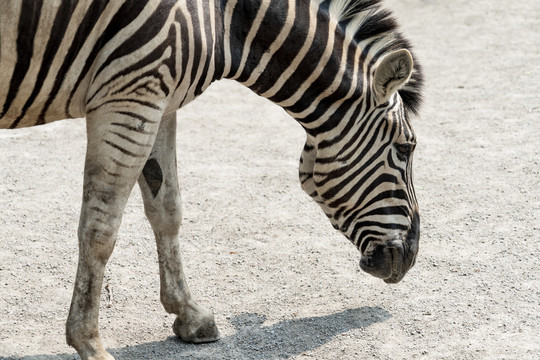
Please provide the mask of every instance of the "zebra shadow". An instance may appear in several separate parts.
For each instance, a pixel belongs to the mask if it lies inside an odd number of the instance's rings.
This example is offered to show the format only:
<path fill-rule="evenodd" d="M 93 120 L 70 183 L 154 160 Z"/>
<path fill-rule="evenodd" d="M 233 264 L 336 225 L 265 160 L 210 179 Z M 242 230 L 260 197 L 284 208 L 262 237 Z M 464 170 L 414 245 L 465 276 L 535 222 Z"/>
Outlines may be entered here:
<path fill-rule="evenodd" d="M 271 325 L 265 326 L 266 316 L 258 314 L 247 313 L 231 318 L 230 321 L 237 331 L 233 334 L 222 338 L 218 342 L 198 345 L 184 343 L 177 338 L 172 336 L 163 341 L 148 343 L 107 350 L 118 360 L 128 359 L 132 360 L 155 359 L 165 360 L 182 359 L 260 359 L 268 360 L 275 359 L 286 359 L 317 348 L 332 340 L 333 337 L 344 334 L 351 330 L 365 328 L 375 323 L 384 322 L 392 316 L 389 312 L 379 307 L 361 307 L 319 317 L 298 318 L 286 320 Z M 21 360 L 70 360 L 79 359 L 75 354 L 66 355 L 39 355 L 22 357 Z"/>

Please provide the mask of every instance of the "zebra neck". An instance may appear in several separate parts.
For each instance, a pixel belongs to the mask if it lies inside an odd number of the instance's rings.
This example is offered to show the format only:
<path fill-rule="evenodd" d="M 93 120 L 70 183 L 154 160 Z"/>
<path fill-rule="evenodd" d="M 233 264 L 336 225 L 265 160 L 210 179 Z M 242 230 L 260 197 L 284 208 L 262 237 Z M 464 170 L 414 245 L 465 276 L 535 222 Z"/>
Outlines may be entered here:
<path fill-rule="evenodd" d="M 341 105 L 354 97 L 358 98 L 358 70 L 357 62 L 360 51 L 347 40 L 335 21 L 331 20 L 326 8 L 317 1 L 301 0 L 223 0 L 223 77 L 236 80 L 282 107 L 308 130 L 319 127 L 324 123 L 326 127 L 331 126 L 328 122 L 331 113 L 346 112 Z"/>

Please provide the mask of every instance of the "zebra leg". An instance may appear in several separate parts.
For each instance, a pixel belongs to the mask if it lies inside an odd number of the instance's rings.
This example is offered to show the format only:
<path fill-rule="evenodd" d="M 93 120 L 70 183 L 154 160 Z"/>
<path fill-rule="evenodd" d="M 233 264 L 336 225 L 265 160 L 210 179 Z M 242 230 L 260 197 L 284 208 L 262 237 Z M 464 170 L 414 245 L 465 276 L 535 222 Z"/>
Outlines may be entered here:
<path fill-rule="evenodd" d="M 154 147 L 139 179 L 139 183 L 144 201 L 145 211 L 156 237 L 160 271 L 160 295 L 161 301 L 166 311 L 177 315 L 173 328 L 176 335 L 186 342 L 200 343 L 214 341 L 219 338 L 219 333 L 214 321 L 213 312 L 193 302 L 182 268 L 178 236 L 182 218 L 181 209 L 181 201 L 177 177 L 176 154 L 176 114 L 172 113 L 162 119 Z"/>
<path fill-rule="evenodd" d="M 106 352 L 101 343 L 98 328 L 99 304 L 105 266 L 112 252 L 125 205 L 132 189 L 151 150 L 158 128 L 161 115 L 157 109 L 154 114 L 145 111 L 143 116 L 136 114 L 132 112 L 94 111 L 87 116 L 87 149 L 84 175 L 83 198 L 78 234 L 79 240 L 79 261 L 70 310 L 66 326 L 67 343 L 75 348 L 83 360 L 112 360 L 112 356 Z"/>

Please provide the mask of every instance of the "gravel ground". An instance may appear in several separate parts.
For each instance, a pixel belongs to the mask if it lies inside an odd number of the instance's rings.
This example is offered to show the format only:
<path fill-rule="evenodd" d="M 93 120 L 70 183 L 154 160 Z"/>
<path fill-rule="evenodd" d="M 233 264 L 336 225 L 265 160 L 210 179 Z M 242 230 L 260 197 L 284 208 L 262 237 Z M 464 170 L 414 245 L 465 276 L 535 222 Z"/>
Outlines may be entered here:
<path fill-rule="evenodd" d="M 101 333 L 106 347 L 120 359 L 540 359 L 539 323 L 540 113 L 540 1 L 532 0 L 510 2 L 499 0 L 387 0 L 415 46 L 425 68 L 427 82 L 425 107 L 414 125 L 420 142 L 415 156 L 415 179 L 422 215 L 421 249 L 416 265 L 399 285 L 390 286 L 358 270 L 358 251 L 334 230 L 319 209 L 299 188 L 296 166 L 304 140 L 303 130 L 280 109 L 234 83 L 223 81 L 212 86 L 201 98 L 179 112 L 179 169 L 184 202 L 183 245 L 186 270 L 195 299 L 214 310 L 223 337 L 219 342 L 202 345 L 183 344 L 171 332 L 173 316 L 165 314 L 160 305 L 157 262 L 152 234 L 143 214 L 140 192 L 135 189 L 127 207 L 117 246 L 107 269 L 101 307 Z M 70 120 L 30 129 L 0 132 L 0 358 L 33 360 L 76 359 L 75 351 L 64 343 L 64 329 L 76 269 L 78 212 L 80 205 L 85 138 L 83 120 Z"/>

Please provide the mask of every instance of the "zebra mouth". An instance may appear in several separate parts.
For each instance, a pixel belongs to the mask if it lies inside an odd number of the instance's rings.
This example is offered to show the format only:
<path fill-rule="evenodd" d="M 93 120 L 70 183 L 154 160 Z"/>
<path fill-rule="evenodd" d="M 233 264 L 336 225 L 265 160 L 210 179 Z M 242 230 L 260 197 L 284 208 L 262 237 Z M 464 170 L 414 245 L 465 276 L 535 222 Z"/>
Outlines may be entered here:
<path fill-rule="evenodd" d="M 403 264 L 402 247 L 394 247 L 390 249 L 390 251 L 392 268 L 392 272 L 390 277 L 383 279 L 385 283 L 391 284 L 395 284 L 401 281 L 405 275 L 405 271 L 403 271 Z"/>

